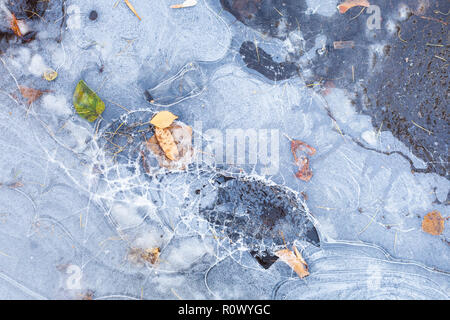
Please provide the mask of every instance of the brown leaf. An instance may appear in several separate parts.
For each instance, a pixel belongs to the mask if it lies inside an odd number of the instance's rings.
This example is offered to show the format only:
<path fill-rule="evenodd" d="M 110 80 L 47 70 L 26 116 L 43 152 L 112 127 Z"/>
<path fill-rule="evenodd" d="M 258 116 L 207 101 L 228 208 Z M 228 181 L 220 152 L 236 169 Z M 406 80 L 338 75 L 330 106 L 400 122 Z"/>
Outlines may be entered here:
<path fill-rule="evenodd" d="M 347 0 L 337 6 L 337 9 L 338 7 L 340 13 L 343 14 L 347 12 L 350 9 L 356 6 L 360 6 L 369 7 L 370 5 L 369 1 L 365 0 Z"/>
<path fill-rule="evenodd" d="M 303 278 L 309 275 L 311 273 L 309 273 L 307 264 L 295 246 L 293 247 L 294 251 L 287 249 L 280 250 L 276 252 L 275 251 L 275 255 L 279 257 L 281 261 L 282 261 L 289 265 L 297 274 L 300 278 Z"/>
<path fill-rule="evenodd" d="M 30 105 L 35 101 L 44 93 L 48 92 L 50 91 L 43 91 L 23 86 L 19 86 L 20 91 L 23 97 L 27 99 L 28 106 L 29 105 Z"/>
<path fill-rule="evenodd" d="M 167 158 L 171 160 L 175 160 L 179 155 L 177 147 L 173 137 L 169 129 L 165 128 L 166 129 L 161 129 L 157 127 L 155 129 L 155 135 L 160 147 L 164 152 Z"/>
<path fill-rule="evenodd" d="M 422 229 L 423 231 L 432 235 L 441 235 L 444 230 L 444 220 L 445 220 L 440 213 L 436 210 L 434 210 L 426 215 L 423 220 L 422 223 Z"/>

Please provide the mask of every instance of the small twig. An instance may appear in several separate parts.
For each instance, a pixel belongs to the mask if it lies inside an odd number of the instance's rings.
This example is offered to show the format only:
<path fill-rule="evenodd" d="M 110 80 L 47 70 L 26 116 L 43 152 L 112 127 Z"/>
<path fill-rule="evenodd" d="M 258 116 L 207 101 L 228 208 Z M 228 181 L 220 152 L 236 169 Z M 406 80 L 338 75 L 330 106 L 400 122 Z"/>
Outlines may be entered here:
<path fill-rule="evenodd" d="M 365 9 L 366 11 L 366 7 L 363 7 L 361 11 L 358 13 L 360 14 L 358 14 L 354 17 L 349 20 L 350 21 L 351 21 L 357 18 L 362 14 Z"/>
<path fill-rule="evenodd" d="M 446 62 L 448 61 L 444 58 L 440 56 L 436 55 L 434 55 L 434 57 L 441 60 L 445 62 Z"/>
<path fill-rule="evenodd" d="M 412 122 L 414 125 L 428 133 L 430 135 L 434 135 L 432 134 L 434 133 L 429 130 L 419 125 L 412 120 Z"/>
<path fill-rule="evenodd" d="M 427 46 L 438 47 L 444 47 L 444 45 L 440 44 L 436 44 L 426 43 Z"/>
<path fill-rule="evenodd" d="M 276 12 L 281 16 L 283 16 L 283 15 L 277 8 L 273 7 Z"/>
<path fill-rule="evenodd" d="M 398 30 L 397 35 L 400 40 L 405 43 L 407 43 L 407 41 L 403 39 L 402 40 L 401 33 L 401 28 L 402 27 L 398 26 Z"/>
<path fill-rule="evenodd" d="M 436 18 L 423 16 L 418 16 L 423 19 L 437 22 L 443 24 L 447 26 L 449 24 L 446 22 Z"/>

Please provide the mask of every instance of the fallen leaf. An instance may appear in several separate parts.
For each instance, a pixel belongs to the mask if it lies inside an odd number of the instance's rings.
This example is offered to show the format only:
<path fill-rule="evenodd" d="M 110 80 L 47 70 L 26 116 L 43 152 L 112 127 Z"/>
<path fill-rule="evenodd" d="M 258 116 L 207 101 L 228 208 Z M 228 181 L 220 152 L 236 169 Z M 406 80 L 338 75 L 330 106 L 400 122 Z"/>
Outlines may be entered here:
<path fill-rule="evenodd" d="M 423 220 L 422 223 L 422 229 L 423 231 L 432 235 L 441 235 L 444 229 L 444 222 L 445 220 L 440 213 L 436 210 L 434 210 L 426 215 Z"/>
<path fill-rule="evenodd" d="M 169 127 L 178 116 L 177 116 L 172 113 L 168 111 L 161 111 L 152 118 L 150 122 L 152 124 L 156 127 L 162 129 Z"/>
<path fill-rule="evenodd" d="M 58 74 L 56 71 L 52 69 L 47 69 L 43 74 L 44 79 L 50 82 L 51 81 L 55 80 L 57 78 Z"/>
<path fill-rule="evenodd" d="M 293 247 L 294 251 L 287 249 L 280 250 L 276 252 L 275 251 L 275 255 L 280 258 L 280 260 L 284 262 L 290 266 L 297 274 L 300 278 L 303 278 L 309 275 L 307 263 L 304 260 L 299 252 L 295 246 Z"/>
<path fill-rule="evenodd" d="M 172 5 L 171 8 L 182 8 L 191 7 L 197 5 L 197 0 L 186 0 L 181 4 Z"/>
<path fill-rule="evenodd" d="M 162 129 L 157 127 L 155 129 L 155 135 L 160 147 L 164 152 L 168 159 L 173 160 L 175 160 L 178 156 L 178 150 L 176 144 L 172 135 L 169 129 L 167 128 Z"/>
<path fill-rule="evenodd" d="M 83 80 L 80 80 L 76 87 L 73 97 L 73 103 L 76 110 L 79 115 L 90 122 L 94 121 L 102 114 L 105 109 L 105 105 L 104 103 L 93 90 L 91 90 Z"/>
<path fill-rule="evenodd" d="M 12 16 L 11 21 L 11 28 L 15 35 L 19 37 L 22 37 L 23 35 L 21 31 L 19 26 L 18 21 L 15 16 L 15 15 L 11 13 Z"/>
<path fill-rule="evenodd" d="M 128 0 L 124 0 L 126 4 L 129 8 L 136 16 L 140 21 L 141 19 L 139 15 L 138 15 L 136 11 L 132 5 Z"/>
<path fill-rule="evenodd" d="M 192 162 L 193 155 L 192 140 L 192 128 L 182 123 L 173 124 L 166 129 L 170 131 L 177 147 L 178 153 L 179 155 L 177 159 L 173 161 L 169 159 L 161 148 L 155 135 L 147 140 L 147 147 L 154 155 L 158 161 L 160 167 L 164 167 L 170 169 L 179 169 L 184 170 L 187 165 Z M 146 171 L 149 171 L 147 163 L 144 164 L 144 169 L 147 167 Z M 145 161 L 145 156 L 142 160 Z"/>
<path fill-rule="evenodd" d="M 19 86 L 20 91 L 22 96 L 27 99 L 27 104 L 30 105 L 40 97 L 44 93 L 49 92 L 47 91 L 43 91 L 27 87 L 23 86 Z"/>
<path fill-rule="evenodd" d="M 337 6 L 337 9 L 338 7 L 340 13 L 343 14 L 347 12 L 350 9 L 356 6 L 360 6 L 369 7 L 370 5 L 369 1 L 365 0 L 347 0 Z"/>
<path fill-rule="evenodd" d="M 311 156 L 316 153 L 316 149 L 303 142 L 298 140 L 291 140 L 291 151 L 294 157 L 295 162 L 299 169 L 295 176 L 300 179 L 307 182 L 312 178 L 313 173 L 309 166 L 309 159 L 307 155 Z M 297 154 L 299 151 L 304 154 L 298 155 Z"/>

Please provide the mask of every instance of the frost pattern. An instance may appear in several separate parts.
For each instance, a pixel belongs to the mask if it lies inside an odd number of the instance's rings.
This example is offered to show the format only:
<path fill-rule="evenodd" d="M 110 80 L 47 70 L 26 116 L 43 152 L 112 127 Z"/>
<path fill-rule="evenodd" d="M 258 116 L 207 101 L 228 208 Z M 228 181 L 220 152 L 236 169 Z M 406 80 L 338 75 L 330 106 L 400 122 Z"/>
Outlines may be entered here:
<path fill-rule="evenodd" d="M 2 298 L 78 298 L 92 289 L 95 299 L 210 298 L 448 298 L 448 231 L 441 237 L 431 237 L 420 231 L 421 217 L 434 208 L 445 214 L 449 181 L 433 174 L 412 174 L 410 163 L 397 153 L 385 154 L 377 151 L 400 151 L 410 156 L 416 166 L 424 165 L 387 132 L 378 133 L 367 117 L 356 113 L 344 91 L 337 89 L 324 98 L 298 78 L 280 82 L 270 82 L 244 68 L 237 52 L 242 39 L 254 39 L 269 52 L 286 52 L 285 44 L 277 40 L 270 40 L 238 23 L 221 11 L 217 1 L 200 1 L 196 8 L 174 11 L 163 1 L 138 2 L 134 6 L 144 20 L 140 23 L 122 2 L 114 9 L 109 1 L 71 1 L 65 1 L 69 22 L 60 43 L 53 40 L 60 35 L 61 3 L 51 2 L 46 16 L 51 23 L 36 21 L 33 26 L 42 30 L 38 40 L 25 46 L 9 44 L 6 55 L 1 55 L 0 126 L 0 197 L 0 294 Z M 272 176 L 259 176 L 261 164 L 238 166 L 217 166 L 209 158 L 196 159 L 186 171 L 167 172 L 149 158 L 142 160 L 143 142 L 152 135 L 148 122 L 152 113 L 168 107 L 186 124 L 202 121 L 203 129 L 278 129 L 283 135 L 280 139 L 280 171 Z M 282 194 L 279 207 L 292 203 L 284 227 L 259 231 L 253 228 L 257 223 L 245 209 L 261 206 L 249 192 L 265 192 L 269 189 Z M 276 250 L 284 245 L 278 231 L 283 231 L 286 243 L 298 245 L 310 266 L 311 276 L 301 281 L 284 263 L 277 262 L 265 271 L 248 251 Z M 92 126 L 68 110 L 75 84 L 83 77 L 107 104 L 103 117 Z M 294 178 L 295 169 L 288 138 L 300 139 L 314 146 L 318 151 L 311 164 L 315 176 L 308 184 Z M 130 248 L 161 247 L 160 263 L 156 265 L 130 263 Z M 54 90 L 29 108 L 20 99 L 18 84 Z M 180 69 L 193 64 L 201 76 L 180 96 L 172 94 L 179 84 Z M 151 95 L 158 96 L 158 89 L 172 93 L 163 103 L 151 105 L 143 93 L 149 89 Z M 39 77 L 44 67 L 52 67 L 60 73 L 56 81 L 47 83 Z M 321 242 L 320 248 L 304 240 L 313 223 L 317 227 Z M 95 8 L 100 16 L 95 24 L 88 19 L 90 8 Z M 146 173 L 142 161 L 148 161 L 152 174 Z M 237 211 L 233 218 L 229 216 L 231 203 Z M 245 194 L 241 202 L 236 195 Z"/>

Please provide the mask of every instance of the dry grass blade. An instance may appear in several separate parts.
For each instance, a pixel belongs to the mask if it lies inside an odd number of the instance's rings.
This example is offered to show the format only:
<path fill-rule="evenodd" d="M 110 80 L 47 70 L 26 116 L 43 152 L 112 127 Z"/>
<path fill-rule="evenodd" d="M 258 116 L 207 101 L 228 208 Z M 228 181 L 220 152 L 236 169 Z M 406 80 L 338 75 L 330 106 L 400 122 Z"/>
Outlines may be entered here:
<path fill-rule="evenodd" d="M 126 4 L 129 8 L 136 16 L 140 21 L 141 19 L 139 15 L 138 15 L 136 11 L 132 5 L 129 1 L 130 0 L 124 0 Z"/>

